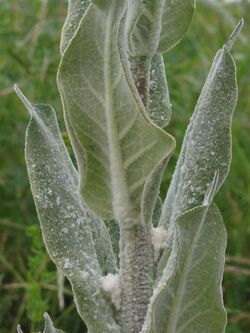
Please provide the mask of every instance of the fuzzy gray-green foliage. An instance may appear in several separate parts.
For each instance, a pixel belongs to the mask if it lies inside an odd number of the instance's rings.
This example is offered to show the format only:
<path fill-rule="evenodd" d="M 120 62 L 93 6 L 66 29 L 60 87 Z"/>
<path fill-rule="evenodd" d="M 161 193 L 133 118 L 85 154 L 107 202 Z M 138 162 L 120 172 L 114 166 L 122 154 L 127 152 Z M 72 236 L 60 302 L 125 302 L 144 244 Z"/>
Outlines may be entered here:
<path fill-rule="evenodd" d="M 45 326 L 43 332 L 44 333 L 65 333 L 62 330 L 58 329 L 57 329 L 54 327 L 52 322 L 51 319 L 47 313 L 44 314 L 45 322 Z M 20 325 L 18 325 L 17 330 L 18 333 L 23 333 L 22 329 L 21 329 Z"/>
<path fill-rule="evenodd" d="M 230 50 L 242 26 L 241 22 L 223 48 L 217 53 L 186 133 L 178 163 L 165 200 L 162 204 L 158 194 L 162 173 L 175 147 L 174 138 L 162 129 L 168 124 L 171 116 L 171 106 L 162 55 L 178 43 L 190 24 L 195 4 L 193 0 L 179 1 L 124 1 L 120 0 L 90 1 L 71 0 L 62 33 L 61 44 L 62 57 L 58 72 L 58 85 L 61 95 L 66 125 L 77 161 L 76 171 L 61 137 L 54 110 L 48 104 L 31 104 L 16 86 L 16 92 L 29 111 L 31 117 L 26 134 L 25 155 L 31 187 L 46 247 L 54 263 L 71 283 L 78 312 L 88 328 L 89 333 L 198 333 L 202 332 L 223 333 L 226 321 L 221 284 L 225 253 L 226 235 L 221 215 L 212 200 L 227 176 L 231 159 L 231 121 L 237 98 L 235 66 Z M 45 315 L 45 333 L 57 333 L 49 317 Z M 141 64 L 145 70 L 141 76 Z M 132 74 L 130 65 L 136 70 Z"/>

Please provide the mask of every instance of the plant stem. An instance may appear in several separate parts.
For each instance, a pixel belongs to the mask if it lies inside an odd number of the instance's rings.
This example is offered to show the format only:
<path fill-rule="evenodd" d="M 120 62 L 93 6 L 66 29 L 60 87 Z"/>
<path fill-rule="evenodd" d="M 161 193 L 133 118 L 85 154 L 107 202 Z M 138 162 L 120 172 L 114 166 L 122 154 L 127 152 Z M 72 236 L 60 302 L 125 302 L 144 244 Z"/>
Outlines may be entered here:
<path fill-rule="evenodd" d="M 147 226 L 137 225 L 132 228 L 121 230 L 120 243 L 120 274 L 121 296 L 121 333 L 138 333 L 140 332 L 145 319 L 148 303 L 152 294 L 153 268 L 153 251 L 151 241 L 151 229 Z"/>
<path fill-rule="evenodd" d="M 150 71 L 151 57 L 143 56 L 140 57 L 130 57 L 129 61 L 130 63 L 130 68 L 132 75 L 134 81 L 139 94 L 144 105 L 147 110 L 148 102 L 149 83 L 150 75 Z"/>
<path fill-rule="evenodd" d="M 120 319 L 121 333 L 139 333 L 144 322 L 150 297 L 152 296 L 153 276 L 153 250 L 151 240 L 151 229 L 147 224 L 146 226 L 139 223 L 135 224 L 129 228 L 123 227 L 123 223 L 120 223 L 120 275 L 121 297 L 121 306 Z M 130 68 L 134 82 L 140 97 L 147 110 L 149 85 L 149 77 L 151 58 L 147 57 L 130 57 Z"/>

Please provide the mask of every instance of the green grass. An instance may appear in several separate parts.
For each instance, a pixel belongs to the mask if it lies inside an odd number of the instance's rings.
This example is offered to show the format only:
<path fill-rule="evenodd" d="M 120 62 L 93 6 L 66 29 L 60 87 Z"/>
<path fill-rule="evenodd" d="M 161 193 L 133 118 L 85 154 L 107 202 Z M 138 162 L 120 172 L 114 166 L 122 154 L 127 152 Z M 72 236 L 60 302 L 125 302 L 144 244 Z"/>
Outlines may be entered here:
<path fill-rule="evenodd" d="M 17 82 L 33 102 L 48 102 L 55 108 L 63 131 L 62 111 L 58 92 L 55 81 L 57 68 L 59 61 L 59 42 L 60 30 L 66 14 L 67 1 L 42 1 L 34 0 L 8 1 L 0 0 L 1 9 L 0 14 L 0 152 L 0 278 L 0 333 L 14 333 L 18 322 L 22 323 L 23 331 L 30 332 L 42 329 L 42 312 L 49 311 L 57 326 L 71 333 L 84 332 L 84 327 L 75 312 L 70 290 L 66 284 L 65 305 L 64 311 L 58 308 L 56 274 L 55 269 L 44 249 L 27 177 L 23 153 L 25 130 L 29 117 L 12 91 L 13 84 Z M 245 25 L 242 36 L 233 49 L 233 53 L 237 63 L 239 86 L 239 102 L 235 114 L 233 128 L 233 158 L 230 174 L 216 201 L 222 212 L 228 232 L 228 240 L 227 257 L 250 258 L 250 158 L 249 154 L 250 138 L 249 134 L 250 124 L 250 45 L 247 39 L 250 31 L 250 6 L 249 1 L 244 1 L 240 4 L 217 6 L 209 5 L 209 1 L 198 1 L 197 10 L 191 27 L 182 43 L 165 56 L 173 110 L 173 118 L 168 130 L 177 140 L 177 150 L 165 174 L 162 192 L 166 190 L 171 177 L 184 133 L 215 53 L 223 44 L 231 33 L 234 25 L 241 16 L 245 17 Z M 229 323 L 226 333 L 248 333 L 250 325 L 250 274 L 250 263 L 242 264 L 238 260 L 228 262 L 224 278 L 224 296 L 229 315 Z"/>

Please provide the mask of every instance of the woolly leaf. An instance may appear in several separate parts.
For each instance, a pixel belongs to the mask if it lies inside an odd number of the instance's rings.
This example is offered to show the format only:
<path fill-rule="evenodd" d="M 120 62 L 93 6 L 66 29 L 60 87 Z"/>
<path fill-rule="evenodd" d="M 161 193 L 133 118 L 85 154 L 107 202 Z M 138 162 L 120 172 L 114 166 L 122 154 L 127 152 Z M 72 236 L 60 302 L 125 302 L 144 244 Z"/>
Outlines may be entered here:
<path fill-rule="evenodd" d="M 72 163 L 62 139 L 58 126 L 54 110 L 49 105 L 41 104 L 31 104 L 16 87 L 17 93 L 31 114 L 31 118 L 26 133 L 25 154 L 31 188 L 39 218 L 46 247 L 53 261 L 63 272 L 71 282 L 78 311 L 88 327 L 90 332 L 118 332 L 113 316 L 111 305 L 105 300 L 101 293 L 99 280 L 102 274 L 95 248 L 91 229 L 93 216 L 84 203 L 78 191 L 78 175 Z M 98 311 L 98 317 L 94 316 Z"/>
<path fill-rule="evenodd" d="M 156 202 L 155 201 L 155 206 L 154 208 L 152 222 L 154 227 L 157 227 L 158 226 L 161 215 L 162 205 L 162 201 L 160 197 L 161 196 L 158 196 Z"/>
<path fill-rule="evenodd" d="M 165 3 L 162 18 L 162 28 L 160 38 L 160 43 L 158 48 L 158 52 L 167 52 L 177 44 L 178 44 L 187 30 L 192 20 L 193 15 L 195 6 L 195 0 L 166 0 Z"/>
<path fill-rule="evenodd" d="M 109 232 L 112 244 L 112 247 L 117 258 L 119 257 L 119 241 L 120 235 L 119 224 L 114 220 L 106 220 L 105 223 L 107 227 L 108 232 Z"/>
<path fill-rule="evenodd" d="M 125 76 L 117 46 L 119 24 L 125 8 L 122 1 L 109 1 L 102 4 L 100 8 L 91 4 L 79 26 L 77 32 L 63 56 L 58 75 L 58 83 L 64 106 L 65 116 L 76 152 L 80 173 L 80 190 L 88 205 L 100 216 L 104 218 L 115 218 L 126 223 L 137 220 L 141 209 L 144 187 L 152 173 L 160 163 L 164 159 L 170 154 L 174 146 L 173 138 L 156 127 L 147 118 L 142 105 L 139 101 L 127 80 L 132 79 Z M 94 3 L 99 5 L 98 1 Z"/>
<path fill-rule="evenodd" d="M 149 93 L 148 108 L 148 112 L 151 120 L 157 125 L 162 128 L 168 125 L 171 117 L 171 107 L 167 82 L 166 78 L 164 61 L 163 56 L 158 52 L 152 59 L 151 63 L 150 76 Z"/>
<path fill-rule="evenodd" d="M 67 16 L 62 29 L 61 41 L 60 46 L 61 54 L 64 54 L 63 53 L 68 46 L 76 31 L 78 27 L 80 21 L 89 5 L 89 0 L 69 0 L 68 3 L 68 9 Z"/>
<path fill-rule="evenodd" d="M 236 105 L 237 96 L 236 73 L 235 64 L 230 52 L 231 42 L 238 34 L 242 24 L 240 24 L 235 31 L 229 41 L 216 55 L 192 117 L 186 133 L 184 139 L 178 162 L 163 206 L 160 224 L 166 227 L 173 226 L 177 216 L 189 209 L 201 204 L 203 197 L 208 185 L 212 181 L 215 171 L 220 171 L 217 192 L 228 174 L 231 158 L 231 129 L 232 115 Z M 171 232 L 169 234 L 171 238 Z"/>
<path fill-rule="evenodd" d="M 222 218 L 217 208 L 214 205 L 209 208 L 206 206 L 200 206 L 192 209 L 177 218 L 176 224 L 177 234 L 174 241 L 171 255 L 167 266 L 163 272 L 163 275 L 156 288 L 150 304 L 145 332 L 156 333 L 197 333 L 204 332 L 223 333 L 226 323 L 226 314 L 223 305 L 221 284 L 224 265 L 224 258 L 226 243 L 226 234 Z M 173 261 L 178 264 L 173 266 Z"/>
<path fill-rule="evenodd" d="M 59 329 L 54 328 L 52 321 L 50 317 L 46 312 L 44 315 L 45 321 L 45 325 L 44 332 L 42 333 L 63 333 L 63 331 Z"/>
<path fill-rule="evenodd" d="M 223 306 L 222 291 L 221 285 L 225 258 L 226 238 L 226 233 L 220 212 L 212 202 L 218 187 L 219 175 L 216 170 L 214 178 L 207 190 L 203 202 L 202 206 L 198 206 L 177 217 L 176 224 L 175 235 L 171 255 L 156 288 L 150 303 L 145 326 L 145 331 L 149 333 L 182 333 L 180 332 L 191 333 L 207 332 L 220 333 L 224 332 L 226 322 L 226 313 Z"/>
<path fill-rule="evenodd" d="M 168 226 L 169 242 L 169 247 L 165 252 L 158 266 L 158 283 L 150 304 L 144 331 L 161 333 L 180 332 L 190 333 L 207 332 L 220 333 L 224 332 L 226 321 L 226 316 L 222 300 L 221 282 L 222 278 L 226 237 L 222 219 L 217 208 L 211 204 L 215 195 L 226 177 L 229 167 L 231 155 L 231 119 L 236 102 L 237 94 L 234 62 L 229 52 L 242 26 L 242 20 L 224 47 L 216 56 L 185 137 L 182 150 L 164 207 L 161 223 Z M 170 209 L 169 220 L 166 219 L 167 209 Z M 206 195 L 202 204 L 202 196 L 206 190 Z M 213 178 L 213 183 L 209 180 Z"/>
<path fill-rule="evenodd" d="M 52 321 L 50 317 L 47 313 L 44 314 L 45 322 L 45 327 L 43 331 L 43 333 L 65 333 L 62 330 L 58 329 L 56 329 L 53 325 Z M 18 325 L 17 328 L 17 332 L 19 333 L 23 333 L 23 332 L 20 325 Z"/>
<path fill-rule="evenodd" d="M 130 53 L 133 57 L 144 56 L 152 56 L 156 53 L 159 52 L 163 53 L 169 50 L 179 42 L 188 28 L 191 22 L 194 10 L 195 2 L 194 0 L 165 0 L 155 1 L 147 0 L 143 1 L 137 0 L 127 0 L 128 8 L 126 27 L 128 39 L 128 46 Z"/>
<path fill-rule="evenodd" d="M 104 222 L 99 220 L 96 216 L 95 218 L 92 218 L 92 231 L 95 248 L 98 254 L 98 260 L 101 266 L 102 270 L 102 275 L 106 275 L 109 273 L 113 274 L 118 272 L 118 268 L 117 259 L 118 257 L 116 253 L 115 248 L 112 243 L 112 234 L 110 234 L 110 231 Z M 116 220 L 111 222 L 116 226 L 117 226 Z M 118 237 L 119 239 L 119 234 Z"/>

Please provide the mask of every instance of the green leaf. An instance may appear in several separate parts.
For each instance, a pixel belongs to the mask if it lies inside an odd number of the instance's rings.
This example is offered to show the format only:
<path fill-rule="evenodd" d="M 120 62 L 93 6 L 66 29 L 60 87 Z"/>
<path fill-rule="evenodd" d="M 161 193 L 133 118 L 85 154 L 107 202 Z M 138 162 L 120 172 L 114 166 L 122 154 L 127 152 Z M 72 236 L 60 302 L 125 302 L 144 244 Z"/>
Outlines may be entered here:
<path fill-rule="evenodd" d="M 146 333 L 179 333 L 183 332 L 188 333 L 204 332 L 223 333 L 226 322 L 226 315 L 223 307 L 221 286 L 226 242 L 226 236 L 222 219 L 218 210 L 211 202 L 227 175 L 231 158 L 231 121 L 237 98 L 237 93 L 235 71 L 235 64 L 229 52 L 242 26 L 242 20 L 224 47 L 217 54 L 200 97 L 195 111 L 184 139 L 182 150 L 176 169 L 163 209 L 160 224 L 168 228 L 169 239 L 165 242 L 170 244 L 158 264 L 158 283 L 150 305 L 145 326 Z M 201 197 L 206 193 L 204 201 Z"/>
<path fill-rule="evenodd" d="M 111 236 L 107 227 L 105 223 L 96 217 L 91 219 L 92 223 L 91 226 L 95 248 L 98 254 L 98 260 L 102 269 L 102 275 L 106 275 L 110 273 L 114 274 L 118 272 L 118 266 L 117 259 L 118 257 L 112 244 Z M 112 221 L 113 223 L 117 225 L 117 221 Z"/>
<path fill-rule="evenodd" d="M 213 178 L 215 171 L 218 170 L 219 174 L 218 191 L 225 179 L 229 170 L 231 159 L 231 129 L 232 117 L 236 104 L 237 96 L 236 70 L 234 61 L 230 53 L 230 49 L 232 44 L 239 32 L 241 23 L 228 42 L 216 55 L 187 130 L 184 139 L 181 151 L 173 177 L 163 206 L 160 224 L 166 228 L 173 227 L 177 216 L 189 209 L 201 204 L 206 190 Z M 172 233 L 169 231 L 170 238 Z"/>
<path fill-rule="evenodd" d="M 158 226 L 161 215 L 162 205 L 162 201 L 160 197 L 161 196 L 158 196 L 156 201 L 155 204 L 153 215 L 152 222 L 153 222 L 153 226 L 156 227 Z"/>
<path fill-rule="evenodd" d="M 144 56 L 152 56 L 159 51 L 161 53 L 166 52 L 176 45 L 180 41 L 190 24 L 192 19 L 195 5 L 195 0 L 165 0 L 155 1 L 147 0 L 143 1 L 137 0 L 127 0 L 128 10 L 126 24 L 126 28 L 128 39 L 128 46 L 130 53 L 133 57 Z"/>
<path fill-rule="evenodd" d="M 65 333 L 62 330 L 58 329 L 56 329 L 53 325 L 52 321 L 49 315 L 47 314 L 49 313 L 44 313 L 45 323 L 45 327 L 43 331 L 43 333 Z M 20 325 L 18 325 L 17 328 L 17 332 L 19 333 L 23 333 L 23 332 Z"/>
<path fill-rule="evenodd" d="M 54 328 L 52 321 L 49 315 L 47 314 L 49 313 L 45 313 L 44 315 L 45 321 L 45 325 L 44 332 L 42 333 L 63 333 L 63 331 L 59 329 Z"/>
<path fill-rule="evenodd" d="M 150 76 L 149 92 L 148 109 L 148 113 L 151 120 L 157 125 L 162 128 L 168 125 L 171 118 L 171 107 L 167 82 L 166 77 L 164 61 L 162 54 L 158 53 L 153 56 L 151 63 Z"/>
<path fill-rule="evenodd" d="M 160 280 L 159 280 L 150 303 L 145 326 L 145 332 L 156 333 L 195 333 L 204 332 L 223 333 L 226 323 L 226 313 L 223 306 L 222 289 L 221 285 L 225 258 L 226 240 L 226 233 L 220 212 L 212 202 L 218 186 L 219 175 L 216 171 L 214 178 L 205 195 L 202 206 L 198 206 L 177 217 L 176 222 L 175 235 L 172 250 L 169 260 Z"/>
<path fill-rule="evenodd" d="M 172 151 L 174 147 L 174 139 L 152 124 L 146 114 L 142 104 L 128 81 L 133 79 L 125 75 L 117 45 L 118 32 L 120 21 L 125 9 L 122 1 L 103 2 L 101 9 L 91 3 L 75 35 L 63 56 L 58 73 L 58 83 L 63 102 L 66 121 L 74 144 L 80 172 L 80 191 L 88 204 L 100 217 L 108 219 L 114 217 L 126 224 L 138 219 L 141 209 L 143 194 L 147 181 L 156 168 Z"/>
<path fill-rule="evenodd" d="M 68 46 L 75 33 L 77 29 L 81 19 L 83 16 L 89 5 L 89 0 L 68 0 L 68 10 L 66 19 L 62 29 L 61 41 L 60 46 L 61 54 L 63 54 L 65 50 Z"/>
<path fill-rule="evenodd" d="M 209 208 L 206 206 L 200 206 L 192 209 L 177 218 L 176 224 L 177 234 L 174 241 L 173 248 L 168 264 L 163 273 L 162 277 L 157 286 L 150 305 L 147 321 L 147 330 L 144 332 L 157 333 L 201 333 L 199 332 L 223 333 L 226 323 L 226 314 L 223 306 L 221 285 L 224 263 L 224 257 L 226 245 L 226 233 L 221 216 L 218 209 L 214 205 Z M 174 261 L 178 265 L 173 265 Z"/>
<path fill-rule="evenodd" d="M 63 272 L 71 282 L 78 311 L 88 327 L 90 332 L 118 332 L 113 316 L 113 310 L 102 294 L 99 281 L 102 273 L 95 248 L 92 231 L 93 216 L 84 203 L 78 191 L 78 175 L 72 163 L 61 136 L 54 111 L 49 105 L 41 104 L 31 104 L 16 87 L 16 92 L 31 114 L 31 118 L 26 133 L 25 154 L 31 188 L 35 203 L 46 247 L 53 261 Z M 94 315 L 98 311 L 98 318 Z"/>
<path fill-rule="evenodd" d="M 153 56 L 156 52 L 158 48 L 162 24 L 161 23 L 161 18 L 165 0 L 155 1 L 145 0 L 147 1 L 135 0 L 127 0 L 127 8 L 128 8 L 126 20 L 126 34 L 128 41 L 128 48 L 130 53 L 132 57 L 149 56 Z"/>
<path fill-rule="evenodd" d="M 160 41 L 158 49 L 158 52 L 167 52 L 177 44 L 178 44 L 187 30 L 192 20 L 193 15 L 195 6 L 195 0 L 166 0 L 162 17 L 162 28 L 160 37 Z"/>
<path fill-rule="evenodd" d="M 117 221 L 113 220 L 106 220 L 105 223 L 107 227 L 108 232 L 109 232 L 112 244 L 112 247 L 117 258 L 119 258 L 119 244 L 120 234 L 119 225 Z"/>

